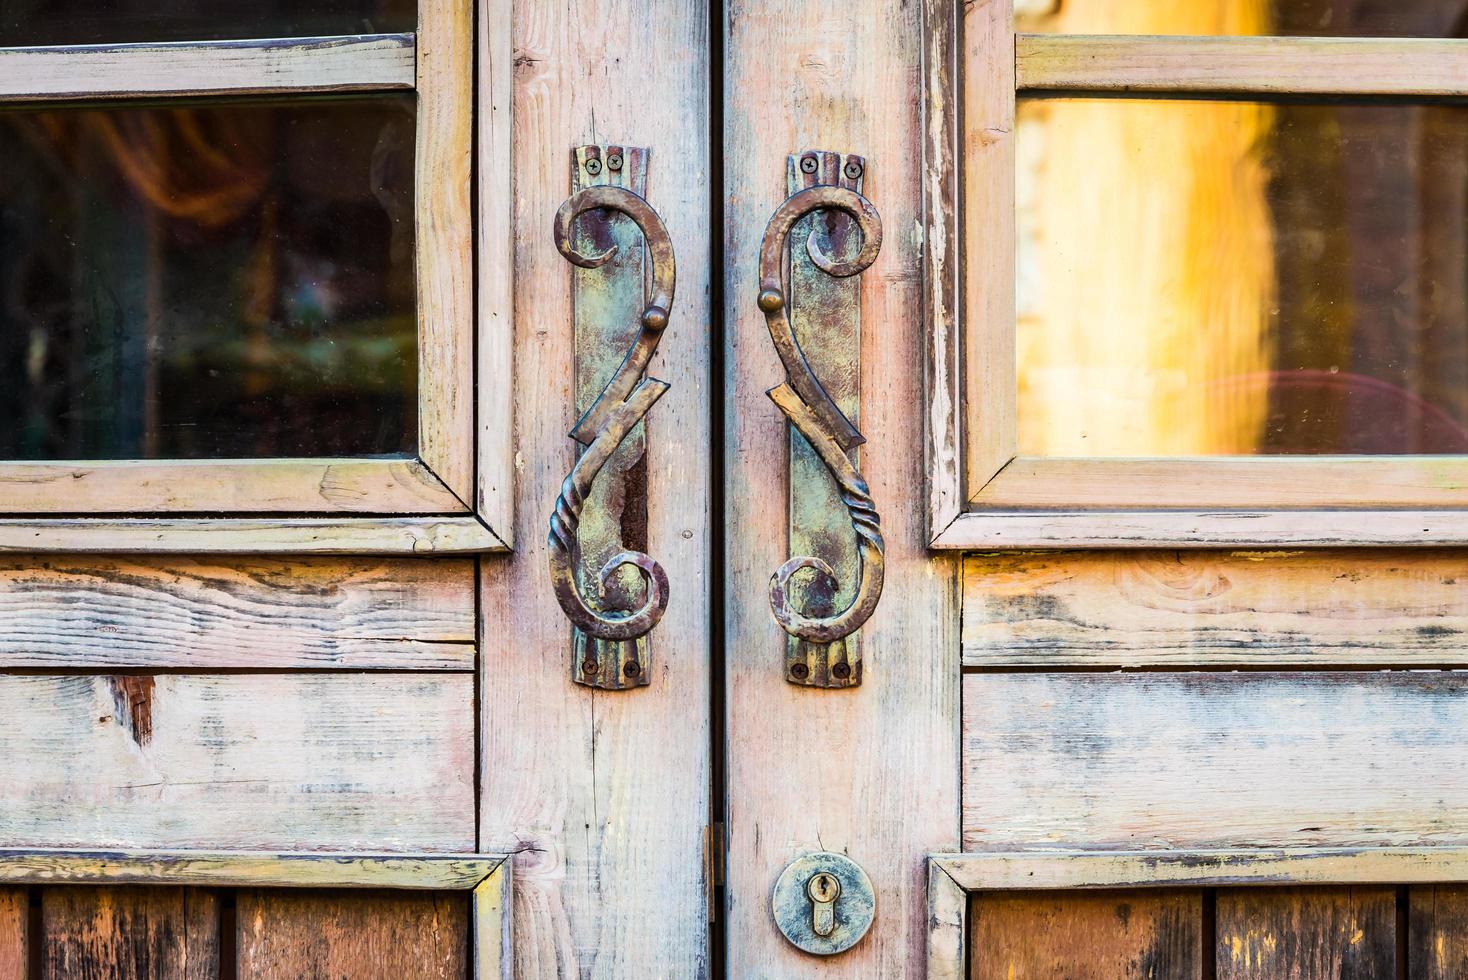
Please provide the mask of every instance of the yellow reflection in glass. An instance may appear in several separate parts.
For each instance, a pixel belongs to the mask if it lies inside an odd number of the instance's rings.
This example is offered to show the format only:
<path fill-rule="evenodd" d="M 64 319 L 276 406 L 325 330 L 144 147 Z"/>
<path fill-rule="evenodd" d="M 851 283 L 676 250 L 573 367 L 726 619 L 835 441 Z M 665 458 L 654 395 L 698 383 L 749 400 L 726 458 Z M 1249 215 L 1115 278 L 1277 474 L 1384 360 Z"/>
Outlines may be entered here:
<path fill-rule="evenodd" d="M 1461 105 L 1303 104 L 1095 99 L 1024 102 L 1018 120 L 1018 420 L 1020 453 L 1041 456 L 1186 456 L 1252 454 L 1468 454 L 1468 107 Z"/>
<path fill-rule="evenodd" d="M 1464 0 L 1015 0 L 1016 27 L 1020 32 L 1091 34 L 1220 35 L 1446 37 L 1461 36 L 1465 18 Z"/>

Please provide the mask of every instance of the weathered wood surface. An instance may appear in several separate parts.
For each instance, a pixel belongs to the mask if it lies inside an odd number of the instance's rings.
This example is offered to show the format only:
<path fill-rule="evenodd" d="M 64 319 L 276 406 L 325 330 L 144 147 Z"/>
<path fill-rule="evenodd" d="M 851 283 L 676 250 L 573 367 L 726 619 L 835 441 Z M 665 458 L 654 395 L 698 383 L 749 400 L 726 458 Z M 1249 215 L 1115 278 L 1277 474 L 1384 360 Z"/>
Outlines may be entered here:
<path fill-rule="evenodd" d="M 252 554 L 279 553 L 324 555 L 453 554 L 508 551 L 506 543 L 474 517 L 410 517 L 249 519 L 210 517 L 180 518 L 88 518 L 0 519 L 0 553 L 66 552 L 124 554 Z"/>
<path fill-rule="evenodd" d="M 29 947 L 28 936 L 30 898 L 26 888 L 0 888 L 0 980 L 28 980 Z"/>
<path fill-rule="evenodd" d="M 0 49 L 0 97 L 8 101 L 44 99 L 135 97 L 141 95 L 259 94 L 283 92 L 334 92 L 412 88 L 415 38 L 410 33 L 278 40 L 208 41 L 170 43 L 41 47 Z"/>
<path fill-rule="evenodd" d="M 285 891 L 243 890 L 237 893 L 237 976 L 243 980 L 296 980 L 300 978 L 381 978 L 395 980 L 464 980 L 468 973 L 470 897 L 463 893 L 425 893 Z"/>
<path fill-rule="evenodd" d="M 1121 551 L 974 555 L 964 562 L 963 661 L 967 668 L 1250 665 L 1254 666 L 1409 665 L 1457 666 L 1468 662 L 1468 591 L 1463 573 L 1468 556 L 1459 551 L 1354 551 L 1315 552 Z"/>
<path fill-rule="evenodd" d="M 737 0 L 725 6 L 725 122 L 723 129 L 726 213 L 724 379 L 726 565 L 724 583 L 729 823 L 727 899 L 730 976 L 922 977 L 927 921 L 925 851 L 953 848 L 956 841 L 958 681 L 957 567 L 926 552 L 925 419 L 928 410 L 922 387 L 922 5 L 859 3 L 837 8 L 788 0 Z M 803 690 L 785 682 L 782 670 L 785 636 L 770 616 L 769 575 L 787 559 L 787 422 L 764 393 L 784 376 L 758 306 L 758 252 L 769 218 L 785 197 L 785 155 L 805 149 L 830 149 L 865 157 L 864 192 L 881 215 L 885 236 L 878 260 L 861 277 L 863 340 L 861 367 L 862 468 L 880 512 L 887 545 L 885 597 L 862 631 L 864 684 L 845 692 Z M 877 918 L 864 941 L 830 964 L 801 954 L 772 925 L 768 895 L 789 860 L 816 849 L 843 852 L 864 867 L 876 887 Z"/>
<path fill-rule="evenodd" d="M 992 479 L 1014 457 L 1017 450 L 1016 414 L 1017 408 L 1015 243 L 1015 56 L 1012 0 L 962 5 L 962 60 L 956 76 L 963 84 L 951 96 L 962 100 L 958 113 L 964 124 L 958 138 L 962 149 L 963 194 L 960 231 L 963 253 L 953 272 L 961 277 L 965 316 L 962 324 L 964 395 L 951 406 L 966 456 L 962 467 L 970 496 Z M 959 420 L 956 414 L 982 404 L 984 409 Z M 959 333 L 946 336 L 956 344 Z M 936 16 L 952 16 L 946 10 Z"/>
<path fill-rule="evenodd" d="M 1130 851 L 1041 847 L 932 856 L 931 862 L 964 891 L 1160 887 L 1168 885 L 1207 886 L 1307 884 L 1428 884 L 1468 880 L 1468 848 L 1448 845 L 1399 846 L 1354 848 L 1317 846 L 1250 848 L 1147 850 Z"/>
<path fill-rule="evenodd" d="M 637 3 L 591 0 L 572 5 L 530 2 L 508 3 L 480 0 L 478 22 L 487 33 L 481 79 L 513 79 L 514 192 L 512 206 L 515 355 L 516 496 L 513 558 L 482 563 L 481 847 L 515 854 L 513 893 L 515 968 L 519 977 L 575 976 L 696 977 L 710 972 L 703 843 L 710 812 L 709 660 L 710 272 L 709 7 L 700 0 Z M 547 579 L 546 523 L 577 446 L 566 434 L 574 425 L 571 268 L 552 243 L 551 219 L 570 191 L 569 152 L 575 145 L 604 141 L 649 147 L 649 202 L 667 222 L 679 266 L 676 302 L 650 372 L 673 386 L 647 419 L 648 549 L 669 573 L 672 602 L 652 636 L 652 686 L 631 692 L 595 693 L 570 681 L 570 629 Z M 506 176 L 481 169 L 480 203 L 503 191 Z M 479 119 L 494 99 L 502 113 L 510 92 L 480 84 Z M 504 374 L 480 380 L 490 386 L 510 384 Z"/>
<path fill-rule="evenodd" d="M 0 848 L 0 881 L 33 884 L 129 884 L 267 887 L 362 888 L 409 890 L 472 890 L 499 869 L 504 859 L 498 856 L 453 854 L 333 852 L 328 851 L 288 852 L 182 850 L 106 850 L 27 848 Z"/>
<path fill-rule="evenodd" d="M 1122 92 L 1198 92 L 1444 96 L 1468 93 L 1468 50 L 1455 41 L 1426 38 L 1185 37 L 1137 37 L 1065 35 L 1021 35 L 1016 39 L 1018 52 L 1016 84 L 1019 89 Z"/>
<path fill-rule="evenodd" d="M 1201 889 L 1079 893 L 985 893 L 971 898 L 970 915 L 972 942 L 971 980 L 1198 980 L 1203 976 L 1203 909 Z"/>
<path fill-rule="evenodd" d="M 0 512 L 11 514 L 254 513 L 286 512 L 390 514 L 455 514 L 469 510 L 426 465 L 415 459 L 362 459 L 345 457 L 313 459 L 7 462 L 0 466 Z"/>
<path fill-rule="evenodd" d="M 1418 885 L 1409 890 L 1408 916 L 1409 938 L 1407 952 L 1410 980 L 1454 980 L 1468 975 L 1468 886 L 1460 884 Z"/>
<path fill-rule="evenodd" d="M 1468 840 L 1461 814 L 1468 809 L 1468 763 L 1458 734 L 1468 725 L 1468 672 L 1313 673 L 971 674 L 964 677 L 964 838 L 966 850 L 1045 844 L 1138 848 L 1319 845 L 1452 844 Z"/>
<path fill-rule="evenodd" d="M 474 677 L 466 674 L 282 675 L 179 675 L 114 677 L 17 675 L 0 678 L 0 841 L 12 846 L 163 847 L 474 851 Z"/>
<path fill-rule="evenodd" d="M 281 669 L 285 668 L 461 670 L 474 669 L 475 573 L 473 560 L 245 559 L 217 562 L 188 558 L 131 559 L 98 557 L 0 556 L 0 667 L 81 668 L 114 667 Z"/>
<path fill-rule="evenodd" d="M 478 330 L 476 349 L 477 381 L 475 393 L 477 460 L 476 513 L 509 545 L 513 544 L 515 493 L 515 363 L 514 316 L 515 194 L 512 111 L 514 84 L 513 0 L 487 0 L 478 4 L 475 43 L 477 97 L 473 116 L 477 155 L 474 202 L 477 209 L 476 279 L 474 285 Z"/>
<path fill-rule="evenodd" d="M 1002 509 L 1208 509 L 1463 508 L 1468 502 L 1468 461 L 1459 456 L 1326 457 L 1277 455 L 1230 458 L 1088 458 L 1076 459 L 1022 456 L 1012 459 L 986 484 L 971 484 L 975 507 Z"/>
<path fill-rule="evenodd" d="M 177 888 L 113 887 L 78 888 L 54 887 L 42 890 L 42 935 L 35 944 L 44 980 L 107 980 L 126 977 L 142 980 L 216 980 L 220 975 L 220 940 L 216 895 L 205 890 Z"/>
<path fill-rule="evenodd" d="M 1260 889 L 1224 889 L 1216 894 L 1216 975 L 1219 980 L 1386 980 L 1396 976 L 1396 908 L 1394 887 L 1358 888 Z"/>
<path fill-rule="evenodd" d="M 1196 510 L 978 511 L 965 512 L 938 533 L 931 546 L 941 550 L 984 550 L 1000 548 L 1170 548 L 1245 547 L 1266 548 L 1460 545 L 1468 540 L 1468 515 L 1461 511 L 1367 510 L 1340 509 L 1336 510 L 1274 510 L 1200 511 Z"/>
<path fill-rule="evenodd" d="M 416 274 L 419 339 L 418 372 L 418 451 L 425 466 L 446 487 L 446 494 L 464 510 L 475 497 L 474 340 L 472 162 L 473 158 L 474 24 L 472 0 L 419 0 L 416 39 L 417 110 L 414 169 Z"/>

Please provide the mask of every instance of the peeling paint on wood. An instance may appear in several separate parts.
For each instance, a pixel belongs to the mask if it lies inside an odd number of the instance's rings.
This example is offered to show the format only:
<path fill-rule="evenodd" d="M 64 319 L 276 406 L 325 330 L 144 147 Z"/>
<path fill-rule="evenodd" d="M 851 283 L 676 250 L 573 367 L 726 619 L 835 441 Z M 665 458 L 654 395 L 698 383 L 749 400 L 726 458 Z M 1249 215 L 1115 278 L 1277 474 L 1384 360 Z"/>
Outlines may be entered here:
<path fill-rule="evenodd" d="M 159 675 L 153 680 L 150 739 L 137 739 L 136 720 L 120 709 L 112 679 L 102 676 L 0 675 L 0 838 L 11 846 L 245 847 L 471 851 L 474 847 L 474 679 L 468 674 L 287 675 Z"/>
<path fill-rule="evenodd" d="M 964 564 L 963 647 L 966 667 L 1237 666 L 1461 665 L 1468 661 L 1468 554 L 1458 550 L 1356 550 L 1344 551 L 1108 551 L 972 555 Z"/>
<path fill-rule="evenodd" d="M 1468 842 L 1468 763 L 1459 734 L 1468 728 L 1468 671 L 1344 673 L 1200 673 L 968 674 L 964 680 L 964 843 L 971 850 L 1037 845 L 1135 849 L 1251 846 L 1457 844 Z"/>
<path fill-rule="evenodd" d="M 143 558 L 0 556 L 0 667 L 122 668 L 377 669 L 471 670 L 474 664 L 474 565 L 472 560 L 260 559 Z"/>

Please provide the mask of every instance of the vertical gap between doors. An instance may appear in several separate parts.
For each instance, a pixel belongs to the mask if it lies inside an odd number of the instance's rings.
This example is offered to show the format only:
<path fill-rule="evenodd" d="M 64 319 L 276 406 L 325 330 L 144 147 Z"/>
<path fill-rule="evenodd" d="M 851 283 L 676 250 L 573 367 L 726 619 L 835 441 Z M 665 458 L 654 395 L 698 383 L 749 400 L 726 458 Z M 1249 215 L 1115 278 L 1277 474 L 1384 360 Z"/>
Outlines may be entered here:
<path fill-rule="evenodd" d="M 723 146 L 725 53 L 724 48 L 724 0 L 708 0 L 708 64 L 709 252 L 709 306 L 711 327 L 709 369 L 710 490 L 709 543 L 710 773 L 709 873 L 713 874 L 710 890 L 709 968 L 712 977 L 725 976 L 727 932 L 725 863 L 727 859 L 728 816 L 726 752 L 725 569 L 726 550 L 724 513 L 725 503 L 726 392 L 725 215 Z"/>
<path fill-rule="evenodd" d="M 1202 909 L 1200 970 L 1201 980 L 1217 980 L 1217 956 L 1218 944 L 1217 940 L 1216 889 L 1203 889 L 1202 900 Z"/>

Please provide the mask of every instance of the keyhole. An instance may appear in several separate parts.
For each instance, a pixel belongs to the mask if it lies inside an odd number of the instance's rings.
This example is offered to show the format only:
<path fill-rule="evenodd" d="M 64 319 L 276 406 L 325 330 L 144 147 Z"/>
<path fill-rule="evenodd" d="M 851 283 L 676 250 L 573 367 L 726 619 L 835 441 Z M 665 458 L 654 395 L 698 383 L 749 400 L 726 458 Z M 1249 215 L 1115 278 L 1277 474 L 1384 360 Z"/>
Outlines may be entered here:
<path fill-rule="evenodd" d="M 826 872 L 819 872 L 810 878 L 807 884 L 807 894 L 813 904 L 813 915 L 812 928 L 816 935 L 824 937 L 831 934 L 835 929 L 834 904 L 841 892 L 840 881 L 833 875 Z"/>

